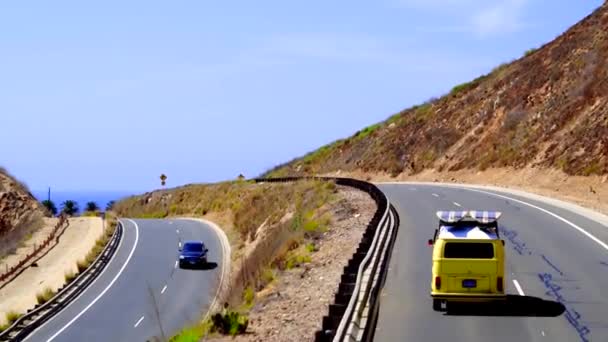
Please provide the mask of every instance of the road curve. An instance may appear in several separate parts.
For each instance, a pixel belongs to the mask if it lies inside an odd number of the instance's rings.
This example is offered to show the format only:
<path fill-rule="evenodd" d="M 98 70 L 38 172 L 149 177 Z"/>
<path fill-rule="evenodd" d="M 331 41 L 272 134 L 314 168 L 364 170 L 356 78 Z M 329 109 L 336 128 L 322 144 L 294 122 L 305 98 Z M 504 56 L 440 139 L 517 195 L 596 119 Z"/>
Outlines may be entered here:
<path fill-rule="evenodd" d="M 379 184 L 381 189 L 397 209 L 400 217 L 401 225 L 389 266 L 388 277 L 381 297 L 380 312 L 375 334 L 376 341 L 608 341 L 608 248 L 608 227 L 576 212 L 535 200 L 496 191 L 457 188 L 444 186 L 415 184 Z M 489 310 L 475 307 L 451 314 L 433 312 L 429 295 L 431 274 L 431 249 L 426 243 L 438 224 L 434 213 L 438 210 L 460 210 L 464 209 L 497 210 L 504 212 L 499 225 L 506 243 L 507 261 L 506 270 L 509 305 L 503 308 Z"/>
<path fill-rule="evenodd" d="M 52 319 L 29 335 L 26 341 L 71 341 L 101 342 L 114 341 L 146 341 L 164 335 L 168 338 L 186 324 L 198 320 L 215 298 L 221 272 L 223 255 L 220 239 L 212 228 L 202 222 L 191 220 L 122 220 L 124 227 L 124 236 L 116 253 L 106 269 L 84 293 Z M 208 247 L 210 267 L 203 270 L 182 270 L 177 267 L 179 241 L 203 240 Z"/>

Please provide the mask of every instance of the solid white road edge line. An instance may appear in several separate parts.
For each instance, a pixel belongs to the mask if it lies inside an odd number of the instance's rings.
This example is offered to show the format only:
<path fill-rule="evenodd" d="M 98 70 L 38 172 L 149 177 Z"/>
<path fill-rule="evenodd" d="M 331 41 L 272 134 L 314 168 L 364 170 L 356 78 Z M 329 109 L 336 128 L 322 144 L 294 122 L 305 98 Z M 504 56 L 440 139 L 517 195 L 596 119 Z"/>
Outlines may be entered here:
<path fill-rule="evenodd" d="M 109 267 L 109 266 L 114 260 L 123 243 L 124 239 L 124 230 L 122 236 L 116 249 L 110 260 L 104 269 L 90 285 L 81 293 L 65 307 L 47 321 L 30 333 L 23 341 L 26 341 L 39 330 L 57 318 L 61 312 L 65 310 L 78 301 L 78 299 L 86 293 L 98 280 L 102 278 L 103 275 Z M 123 229 L 127 229 L 123 225 Z M 120 219 L 117 221 L 121 221 Z"/>
<path fill-rule="evenodd" d="M 137 328 L 140 323 L 144 320 L 144 316 L 143 316 L 135 323 L 134 328 Z"/>
<path fill-rule="evenodd" d="M 161 295 L 162 294 L 166 291 L 167 287 L 167 285 L 165 285 L 161 291 Z"/>
<path fill-rule="evenodd" d="M 519 283 L 516 279 L 513 279 L 513 282 L 520 296 L 525 296 L 525 295 Z"/>
<path fill-rule="evenodd" d="M 128 264 L 133 255 L 138 243 L 139 235 L 139 229 L 137 224 L 135 221 L 128 219 L 135 227 L 136 230 L 135 241 L 131 250 L 125 262 L 119 270 L 118 272 L 105 289 L 88 305 L 70 321 L 47 340 L 49 342 L 53 340 L 60 334 L 70 326 L 99 300 L 111 287 L 116 281 L 122 273 Z"/>
<path fill-rule="evenodd" d="M 175 261 L 174 269 L 175 267 L 176 269 L 178 265 L 178 261 Z"/>
<path fill-rule="evenodd" d="M 487 194 L 506 199 L 528 206 L 543 212 L 569 225 L 585 235 L 592 240 L 601 246 L 608 251 L 608 245 L 584 229 L 570 221 L 550 211 L 532 204 L 513 198 L 506 196 L 490 192 L 475 189 L 465 188 L 466 190 L 471 191 Z"/>

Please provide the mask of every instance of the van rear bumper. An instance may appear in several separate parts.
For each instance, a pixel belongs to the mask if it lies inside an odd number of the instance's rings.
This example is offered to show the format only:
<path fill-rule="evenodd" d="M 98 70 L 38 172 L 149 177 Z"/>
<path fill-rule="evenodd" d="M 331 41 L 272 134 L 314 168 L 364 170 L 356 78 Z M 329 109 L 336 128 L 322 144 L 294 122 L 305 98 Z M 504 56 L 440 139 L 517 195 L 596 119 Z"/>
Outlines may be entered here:
<path fill-rule="evenodd" d="M 498 301 L 502 301 L 507 299 L 506 294 L 485 294 L 481 293 L 469 294 L 458 294 L 436 293 L 431 293 L 431 297 L 434 299 L 443 300 L 454 302 L 479 302 Z"/>

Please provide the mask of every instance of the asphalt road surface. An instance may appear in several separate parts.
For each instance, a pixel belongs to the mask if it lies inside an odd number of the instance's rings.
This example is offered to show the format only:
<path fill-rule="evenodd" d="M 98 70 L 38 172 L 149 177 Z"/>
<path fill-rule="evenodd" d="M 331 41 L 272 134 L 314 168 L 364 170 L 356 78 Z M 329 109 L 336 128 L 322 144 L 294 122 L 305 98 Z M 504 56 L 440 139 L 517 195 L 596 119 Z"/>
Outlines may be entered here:
<path fill-rule="evenodd" d="M 510 341 L 608 341 L 608 231 L 608 227 L 574 212 L 541 202 L 503 193 L 417 184 L 381 184 L 381 188 L 399 212 L 401 225 L 389 267 L 388 276 L 381 299 L 380 312 L 374 341 Z M 502 236 L 506 243 L 506 290 L 510 295 L 505 306 L 465 305 L 448 314 L 433 311 L 430 294 L 432 248 L 427 243 L 438 223 L 434 213 L 438 210 L 474 210 L 501 210 L 504 216 L 498 221 Z"/>
<path fill-rule="evenodd" d="M 104 271 L 84 293 L 52 319 L 28 336 L 27 341 L 84 341 L 88 342 L 129 341 L 146 341 L 164 335 L 169 337 L 185 325 L 200 319 L 215 297 L 222 266 L 222 250 L 220 240 L 213 229 L 198 221 L 182 220 L 125 220 L 123 239 L 115 255 Z M 184 270 L 177 267 L 179 241 L 203 240 L 209 250 L 209 266 L 204 269 Z"/>

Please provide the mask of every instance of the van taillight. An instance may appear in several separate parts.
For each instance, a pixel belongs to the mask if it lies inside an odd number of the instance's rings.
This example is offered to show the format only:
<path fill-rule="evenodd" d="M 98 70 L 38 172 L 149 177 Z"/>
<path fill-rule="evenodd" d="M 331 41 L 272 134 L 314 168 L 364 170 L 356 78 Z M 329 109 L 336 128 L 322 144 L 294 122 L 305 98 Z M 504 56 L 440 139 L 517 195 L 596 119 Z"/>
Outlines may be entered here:
<path fill-rule="evenodd" d="M 436 278 L 435 276 L 435 287 L 438 291 L 441 287 L 441 279 L 438 275 Z"/>
<path fill-rule="evenodd" d="M 499 292 L 503 292 L 503 278 L 501 277 L 497 277 L 497 291 Z"/>

